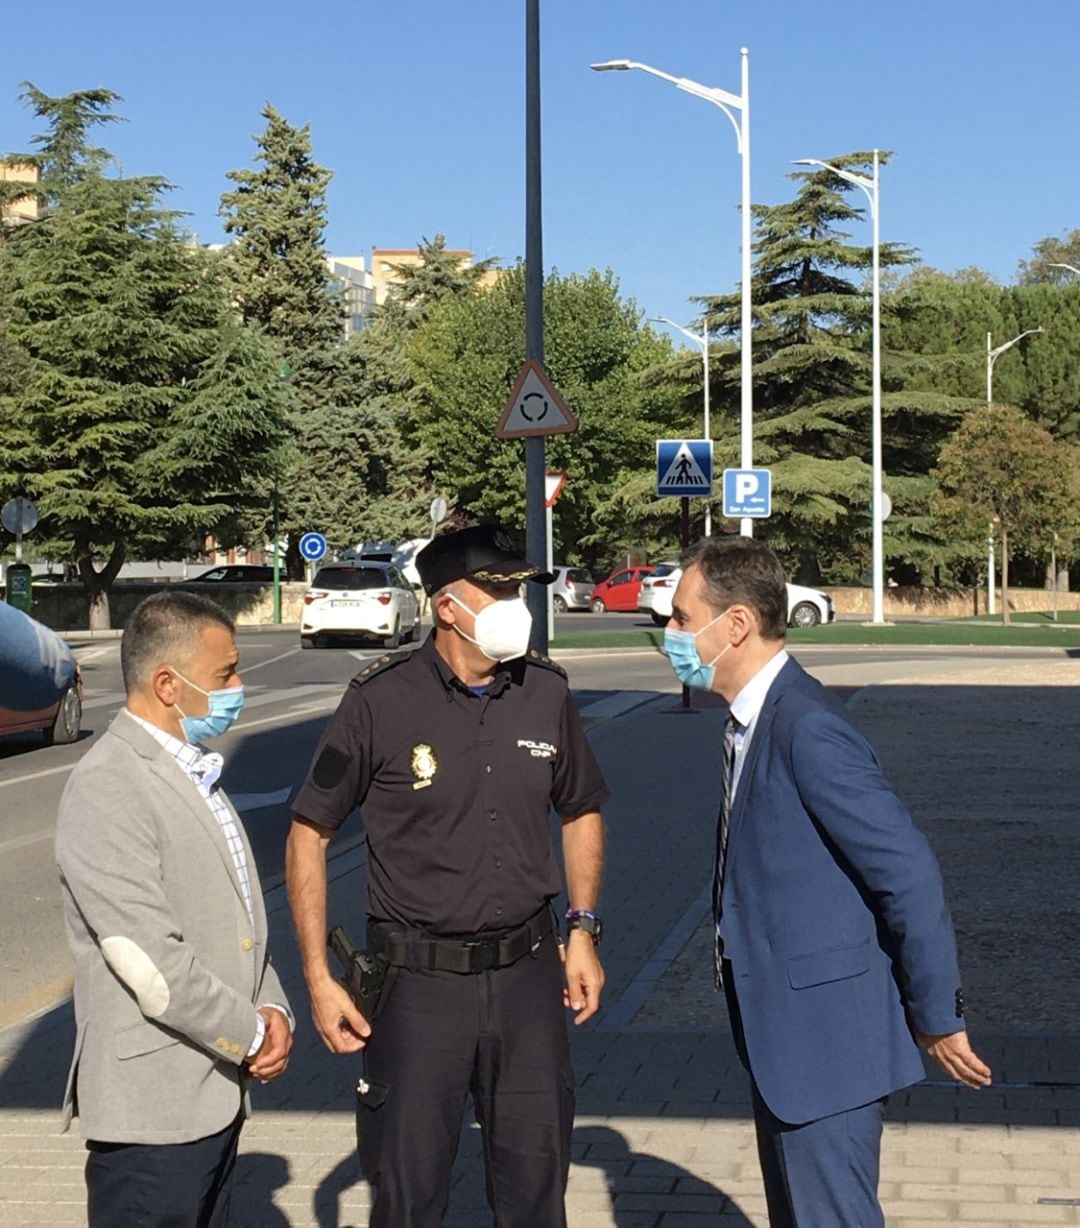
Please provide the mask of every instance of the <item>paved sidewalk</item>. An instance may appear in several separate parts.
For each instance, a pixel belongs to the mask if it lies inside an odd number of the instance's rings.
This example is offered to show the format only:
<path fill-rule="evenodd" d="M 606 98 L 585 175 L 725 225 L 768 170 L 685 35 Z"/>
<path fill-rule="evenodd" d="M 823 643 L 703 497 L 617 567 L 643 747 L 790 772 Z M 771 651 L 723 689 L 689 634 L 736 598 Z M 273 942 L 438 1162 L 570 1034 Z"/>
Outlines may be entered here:
<path fill-rule="evenodd" d="M 605 957 L 609 980 L 602 1017 L 572 1038 L 580 1092 L 569 1200 L 570 1228 L 668 1228 L 766 1224 L 744 1073 L 737 1062 L 719 1000 L 707 990 L 708 962 L 697 958 L 706 913 L 722 709 L 713 706 L 695 715 L 673 714 L 669 697 L 598 724 L 590 733 L 616 796 L 611 807 Z M 889 1224 L 908 1228 L 945 1222 L 992 1225 L 1080 1224 L 1080 1155 L 1080 1033 L 1075 1019 L 1041 1033 L 1016 1026 L 991 1028 L 992 1014 L 974 1025 L 977 1045 L 994 1067 L 995 1087 L 978 1094 L 955 1088 L 937 1077 L 893 1099 L 886 1128 L 881 1185 Z M 326 1054 L 305 1018 L 304 992 L 281 888 L 268 894 L 274 956 L 302 1021 L 289 1074 L 275 1085 L 255 1089 L 256 1113 L 243 1134 L 237 1223 L 243 1228 L 362 1228 L 369 1202 L 354 1159 L 353 1097 L 359 1062 Z M 0 1034 L 0 1223 L 6 1228 L 84 1223 L 81 1141 L 57 1133 L 57 1113 L 73 1032 L 69 1005 Z M 912 722 L 933 719 L 951 732 L 947 749 L 960 772 L 970 750 L 965 729 L 976 730 L 980 756 L 1021 756 L 1045 766 L 1046 747 L 1059 737 L 1060 714 L 1033 703 L 1051 681 L 1009 666 L 979 698 L 980 724 L 972 724 L 972 689 L 907 678 L 901 691 L 882 686 L 860 693 L 852 710 L 873 734 L 891 771 L 912 755 Z M 487 1226 L 478 1132 L 465 1126 L 447 1228 Z M 334 861 L 330 916 L 359 930 L 364 850 L 355 849 Z M 950 839 L 949 819 L 930 812 L 928 828 L 953 892 L 965 883 L 965 866 L 995 853 Z M 1040 1019 L 1055 997 L 1056 966 L 1040 981 L 1043 954 L 1036 945 L 1024 991 Z M 1023 785 L 1030 812 L 1041 812 L 1040 788 L 1061 807 L 1059 771 L 1025 775 Z M 1023 694 L 1025 721 L 988 720 L 993 702 L 1006 714 Z M 1054 827 L 1055 854 L 1071 871 L 1074 846 Z M 1046 959 L 1075 940 L 1075 929 L 1046 937 Z M 1000 889 L 995 881 L 979 876 L 965 884 L 969 898 Z M 961 928 L 961 958 L 977 945 L 980 932 Z M 970 951 L 988 978 L 993 963 Z M 1057 697 L 1075 706 L 1075 690 Z M 1064 740 L 1075 742 L 1075 716 Z"/>

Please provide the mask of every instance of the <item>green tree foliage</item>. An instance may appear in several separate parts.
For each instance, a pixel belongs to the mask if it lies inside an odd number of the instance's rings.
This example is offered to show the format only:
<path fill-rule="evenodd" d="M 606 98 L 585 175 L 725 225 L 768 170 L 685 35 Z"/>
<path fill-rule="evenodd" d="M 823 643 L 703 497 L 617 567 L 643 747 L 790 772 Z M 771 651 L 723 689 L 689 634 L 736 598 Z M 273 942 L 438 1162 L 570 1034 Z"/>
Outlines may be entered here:
<path fill-rule="evenodd" d="M 622 545 L 661 542 L 670 550 L 676 535 L 677 504 L 653 499 L 654 439 L 688 426 L 681 413 L 682 388 L 649 377 L 671 357 L 670 344 L 642 325 L 636 305 L 620 298 L 614 276 L 593 271 L 584 275 L 548 275 L 544 292 L 546 368 L 553 383 L 581 421 L 577 432 L 548 439 L 548 467 L 567 470 L 571 477 L 554 511 L 556 549 L 563 559 L 593 564 L 610 561 Z M 448 496 L 470 519 L 497 519 L 513 525 L 524 524 L 523 446 L 519 441 L 497 441 L 493 431 L 524 358 L 524 270 L 519 266 L 504 273 L 489 291 L 445 299 L 414 332 L 408 344 L 409 371 L 415 385 L 414 430 L 418 445 L 437 462 L 437 472 Z"/>
<path fill-rule="evenodd" d="M 1061 443 L 1017 408 L 996 404 L 971 411 L 942 448 L 934 475 L 938 488 L 933 500 L 933 512 L 944 533 L 963 538 L 979 549 L 991 522 L 1000 528 L 1002 543 L 1002 604 L 1005 623 L 1009 621 L 1008 589 L 1010 550 L 1041 560 L 1047 558 L 1055 531 L 1063 554 L 1073 552 L 1080 525 L 1077 500 L 1080 493 L 1080 455 L 1074 447 Z"/>
<path fill-rule="evenodd" d="M 344 323 L 342 303 L 330 290 L 324 238 L 326 222 L 326 192 L 333 174 L 313 160 L 309 126 L 293 127 L 269 104 L 260 113 L 267 125 L 256 138 L 258 168 L 227 172 L 227 178 L 237 186 L 222 196 L 221 208 L 224 230 L 234 237 L 225 254 L 237 291 L 239 309 L 245 321 L 256 323 L 276 342 L 290 365 L 300 361 L 307 350 L 331 348 L 341 342 Z"/>
<path fill-rule="evenodd" d="M 851 244 L 848 227 L 863 220 L 867 210 L 851 201 L 852 185 L 825 170 L 790 174 L 798 189 L 793 200 L 778 205 L 755 206 L 756 234 L 752 293 L 754 316 L 753 356 L 755 463 L 771 467 L 774 475 L 774 514 L 760 532 L 798 577 L 814 583 L 824 578 L 849 579 L 865 569 L 869 561 L 871 410 L 870 298 L 867 274 L 872 258 L 870 246 Z M 732 348 L 716 362 L 718 458 L 725 464 L 738 464 L 739 350 Z M 886 457 L 887 473 L 908 476 L 907 441 L 898 439 L 896 415 L 919 417 L 924 407 L 887 397 L 884 404 L 892 453 Z M 741 298 L 735 293 L 705 300 L 710 328 L 729 339 L 741 330 Z M 914 254 L 901 244 L 883 243 L 880 254 L 882 269 L 904 266 Z M 830 160 L 837 167 L 866 175 L 871 154 L 859 152 Z"/>
<path fill-rule="evenodd" d="M 1062 237 L 1048 236 L 1034 244 L 1032 259 L 1019 261 L 1017 281 L 1022 285 L 1036 285 L 1041 284 L 1058 285 L 1069 284 L 1078 274 L 1059 266 L 1064 263 L 1080 269 L 1080 229 L 1072 229 Z"/>
<path fill-rule="evenodd" d="M 91 125 L 109 120 L 103 109 L 116 98 L 106 90 L 53 99 L 30 86 L 27 96 L 48 130 L 37 142 L 45 211 L 40 220 L 10 228 L 0 249 L 0 338 L 20 363 L 19 379 L 0 380 L 0 485 L 7 494 L 21 491 L 36 499 L 43 517 L 42 528 L 77 566 L 88 594 L 92 626 L 108 625 L 108 590 L 126 556 L 177 552 L 248 506 L 276 470 L 284 437 L 284 418 L 271 350 L 258 335 L 237 329 L 224 287 L 211 262 L 179 233 L 174 215 L 162 205 L 163 179 L 110 177 L 107 156 L 87 142 Z"/>
<path fill-rule="evenodd" d="M 327 217 L 326 193 L 333 174 L 314 160 L 309 126 L 294 127 L 270 104 L 261 113 L 267 124 L 256 139 L 258 168 L 230 171 L 227 176 L 236 186 L 221 197 L 221 214 L 226 232 L 233 237 L 223 257 L 242 319 L 259 326 L 275 345 L 289 402 L 292 443 L 288 471 L 278 487 L 282 530 L 288 535 L 287 565 L 290 576 L 299 577 L 304 569 L 297 545 L 304 531 L 316 529 L 326 534 L 333 548 L 355 543 L 363 518 L 370 455 L 377 451 L 377 426 L 363 404 L 363 362 L 357 345 L 344 343 L 345 308 L 331 284 L 324 239 Z"/>

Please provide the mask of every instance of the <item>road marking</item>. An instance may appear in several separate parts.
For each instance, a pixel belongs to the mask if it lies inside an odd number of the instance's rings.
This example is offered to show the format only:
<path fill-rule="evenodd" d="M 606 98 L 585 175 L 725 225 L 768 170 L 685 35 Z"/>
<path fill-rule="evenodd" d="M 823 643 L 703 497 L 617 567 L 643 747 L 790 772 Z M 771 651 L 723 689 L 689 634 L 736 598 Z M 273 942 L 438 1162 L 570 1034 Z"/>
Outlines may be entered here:
<path fill-rule="evenodd" d="M 282 660 L 299 652 L 299 648 L 293 648 L 266 660 L 250 666 L 244 666 L 241 670 L 242 675 L 250 673 Z M 244 647 L 251 646 L 245 644 Z"/>
<path fill-rule="evenodd" d="M 303 708 L 291 709 L 274 716 L 270 716 L 253 721 L 245 721 L 242 726 L 237 726 L 237 732 L 242 733 L 268 724 L 290 719 L 302 714 L 329 709 L 337 704 L 338 700 L 336 696 L 323 701 L 311 704 Z"/>
<path fill-rule="evenodd" d="M 55 829 L 51 828 L 47 831 L 30 834 L 0 842 L 0 852 L 27 846 L 33 844 L 52 839 L 55 835 Z"/>
<path fill-rule="evenodd" d="M 0 1006 L 0 1030 L 15 1022 L 26 1022 L 28 1017 L 53 1007 L 71 995 L 74 987 L 73 975 L 67 974 L 33 990 L 10 1003 Z"/>
<path fill-rule="evenodd" d="M 27 781 L 39 779 L 57 774 L 70 772 L 75 765 L 71 764 L 45 769 L 4 780 L 0 780 L 0 788 L 16 785 Z"/>
<path fill-rule="evenodd" d="M 87 661 L 93 660 L 116 650 L 116 645 L 110 645 L 92 649 L 86 652 L 78 651 L 78 660 L 80 664 Z M 78 650 L 79 646 L 74 646 Z"/>
<path fill-rule="evenodd" d="M 283 804 L 289 800 L 293 788 L 290 786 L 274 792 L 228 794 L 230 800 L 237 811 L 243 813 L 251 810 Z"/>

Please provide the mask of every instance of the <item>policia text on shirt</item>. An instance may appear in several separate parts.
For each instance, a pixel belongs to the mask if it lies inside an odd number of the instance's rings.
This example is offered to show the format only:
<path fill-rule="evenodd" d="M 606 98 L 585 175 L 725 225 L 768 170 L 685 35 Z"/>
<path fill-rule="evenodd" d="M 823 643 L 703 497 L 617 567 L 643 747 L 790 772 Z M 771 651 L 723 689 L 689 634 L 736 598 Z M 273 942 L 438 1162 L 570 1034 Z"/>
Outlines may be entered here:
<path fill-rule="evenodd" d="M 330 1049 L 340 1053 L 365 1052 L 356 1097 L 360 1166 L 374 1191 L 372 1228 L 434 1228 L 441 1223 L 466 1100 L 470 1093 L 484 1137 L 488 1198 L 500 1228 L 563 1228 L 574 1098 L 564 1007 L 581 1023 L 597 1011 L 604 978 L 596 948 L 601 926 L 596 912 L 603 858 L 602 805 L 609 796 L 560 667 L 527 651 L 530 616 L 519 594 L 523 580 L 550 581 L 521 558 L 503 530 L 483 525 L 438 537 L 418 555 L 417 566 L 432 603 L 435 630 L 422 648 L 376 661 L 353 680 L 324 735 L 296 804 L 288 852 L 289 892 L 317 1028 Z M 326 956 L 326 848 L 336 828 L 360 805 L 368 841 L 367 955 L 387 960 L 390 969 L 376 1019 L 365 1018 L 329 971 Z M 562 889 L 547 819 L 552 805 L 561 817 L 566 886 L 571 908 L 565 964 L 560 961 L 549 903 Z"/>

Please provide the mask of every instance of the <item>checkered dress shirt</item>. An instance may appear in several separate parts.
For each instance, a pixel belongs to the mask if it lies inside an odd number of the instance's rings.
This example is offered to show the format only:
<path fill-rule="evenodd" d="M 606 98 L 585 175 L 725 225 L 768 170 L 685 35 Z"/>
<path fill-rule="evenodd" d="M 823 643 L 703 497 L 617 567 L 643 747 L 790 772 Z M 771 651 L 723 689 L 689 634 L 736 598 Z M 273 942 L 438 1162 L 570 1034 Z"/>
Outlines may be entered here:
<path fill-rule="evenodd" d="M 250 876 L 244 848 L 236 822 L 225 801 L 225 794 L 215 787 L 220 776 L 223 764 L 223 757 L 215 752 L 206 752 L 199 747 L 180 740 L 132 713 L 128 712 L 178 763 L 206 801 L 225 837 L 230 850 L 250 919 L 254 919 Z"/>

